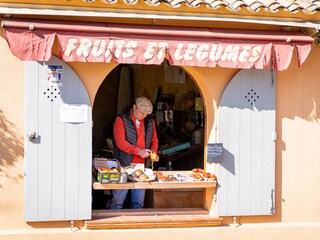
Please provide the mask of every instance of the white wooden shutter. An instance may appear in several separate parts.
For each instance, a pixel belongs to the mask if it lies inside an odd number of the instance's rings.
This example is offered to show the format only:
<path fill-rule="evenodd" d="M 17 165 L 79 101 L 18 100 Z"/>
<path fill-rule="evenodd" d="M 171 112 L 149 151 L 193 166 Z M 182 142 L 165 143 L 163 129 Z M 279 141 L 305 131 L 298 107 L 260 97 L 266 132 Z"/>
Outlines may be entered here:
<path fill-rule="evenodd" d="M 87 93 L 81 81 L 69 66 L 57 58 L 53 58 L 50 62 L 26 62 L 25 85 L 25 221 L 79 220 L 78 219 L 91 219 L 91 189 L 92 123 L 90 101 Z M 73 123 L 60 121 L 60 107 L 64 104 L 68 106 L 78 108 L 79 104 L 86 110 L 87 121 Z M 48 81 L 48 66 L 61 66 L 61 79 L 59 83 L 53 84 Z M 30 139 L 35 132 L 35 140 Z"/>
<path fill-rule="evenodd" d="M 240 70 L 230 82 L 224 92 L 219 106 L 218 115 L 218 142 L 222 142 L 224 147 L 223 161 L 218 164 L 217 174 L 219 185 L 217 192 L 217 215 L 222 216 L 259 215 L 274 214 L 275 163 L 275 88 L 273 76 L 271 70 Z"/>

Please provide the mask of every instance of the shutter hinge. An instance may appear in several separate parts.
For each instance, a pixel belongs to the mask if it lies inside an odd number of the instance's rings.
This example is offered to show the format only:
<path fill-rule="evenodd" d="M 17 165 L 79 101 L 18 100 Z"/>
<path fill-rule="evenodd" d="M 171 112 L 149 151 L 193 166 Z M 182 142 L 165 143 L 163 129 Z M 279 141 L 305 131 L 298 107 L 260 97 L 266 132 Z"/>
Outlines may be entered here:
<path fill-rule="evenodd" d="M 270 196 L 270 213 L 273 214 L 275 213 L 275 207 L 274 200 L 275 196 L 274 198 L 275 192 L 275 190 L 273 189 L 271 189 Z"/>

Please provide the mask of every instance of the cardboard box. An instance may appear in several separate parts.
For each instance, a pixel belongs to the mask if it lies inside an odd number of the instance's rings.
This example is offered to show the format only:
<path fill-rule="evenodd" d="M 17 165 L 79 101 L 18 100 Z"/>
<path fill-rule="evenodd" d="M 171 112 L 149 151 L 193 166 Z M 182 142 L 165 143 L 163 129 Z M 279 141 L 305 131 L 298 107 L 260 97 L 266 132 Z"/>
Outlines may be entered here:
<path fill-rule="evenodd" d="M 99 182 L 103 184 L 108 183 L 118 183 L 120 182 L 121 174 L 121 168 L 120 164 L 116 159 L 96 158 L 93 161 L 93 165 L 94 167 L 97 171 L 97 175 L 96 177 Z M 111 168 L 115 168 L 119 171 L 117 172 L 103 172 L 99 169 L 102 167 L 107 168 L 113 169 Z"/>

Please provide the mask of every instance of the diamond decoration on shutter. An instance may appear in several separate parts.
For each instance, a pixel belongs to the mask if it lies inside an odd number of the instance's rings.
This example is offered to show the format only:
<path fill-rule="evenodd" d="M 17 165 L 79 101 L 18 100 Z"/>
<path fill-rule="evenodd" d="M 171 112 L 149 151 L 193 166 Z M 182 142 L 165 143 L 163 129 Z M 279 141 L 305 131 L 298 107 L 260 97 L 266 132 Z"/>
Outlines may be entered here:
<path fill-rule="evenodd" d="M 53 86 L 52 85 L 50 89 L 49 87 L 46 89 L 47 90 L 42 93 L 47 96 L 47 100 L 48 98 L 52 103 L 54 99 L 55 99 L 61 94 L 58 88 Z"/>
<path fill-rule="evenodd" d="M 252 88 L 247 94 L 245 97 L 248 102 L 248 104 L 249 102 L 251 106 L 254 105 L 255 101 L 256 103 L 259 98 L 259 96 Z"/>

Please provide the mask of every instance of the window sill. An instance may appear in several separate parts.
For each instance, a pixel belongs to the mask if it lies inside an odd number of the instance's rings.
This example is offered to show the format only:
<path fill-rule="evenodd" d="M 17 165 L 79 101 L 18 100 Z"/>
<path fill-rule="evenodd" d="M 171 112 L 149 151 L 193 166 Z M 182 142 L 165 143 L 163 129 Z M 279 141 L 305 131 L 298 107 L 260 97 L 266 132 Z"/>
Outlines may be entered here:
<path fill-rule="evenodd" d="M 93 211 L 93 220 L 85 221 L 85 225 L 86 229 L 103 229 L 148 228 L 164 228 L 187 227 L 199 227 L 220 226 L 223 219 L 218 217 L 209 215 L 207 210 L 202 208 L 196 209 L 174 209 L 147 209 L 125 210 L 101 210 Z"/>

